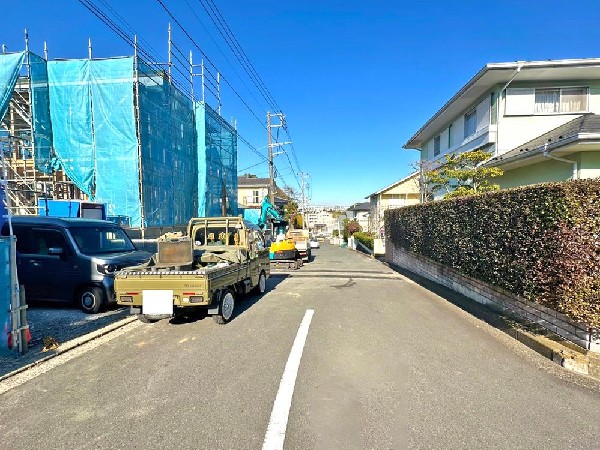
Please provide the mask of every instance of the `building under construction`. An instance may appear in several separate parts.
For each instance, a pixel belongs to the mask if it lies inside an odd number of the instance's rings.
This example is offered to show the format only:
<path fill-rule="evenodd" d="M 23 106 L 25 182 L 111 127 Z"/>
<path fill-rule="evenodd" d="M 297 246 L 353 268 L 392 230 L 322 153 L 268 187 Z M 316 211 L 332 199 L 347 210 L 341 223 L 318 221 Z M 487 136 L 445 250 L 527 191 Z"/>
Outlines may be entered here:
<path fill-rule="evenodd" d="M 9 206 L 13 214 L 38 214 L 45 199 L 79 199 L 106 203 L 108 215 L 133 228 L 161 227 L 186 224 L 191 216 L 237 215 L 237 131 L 203 100 L 197 100 L 173 84 L 169 73 L 144 62 L 137 56 L 106 59 L 55 60 L 49 61 L 27 50 L 23 52 L 0 55 L 0 149 L 5 161 L 5 175 Z"/>

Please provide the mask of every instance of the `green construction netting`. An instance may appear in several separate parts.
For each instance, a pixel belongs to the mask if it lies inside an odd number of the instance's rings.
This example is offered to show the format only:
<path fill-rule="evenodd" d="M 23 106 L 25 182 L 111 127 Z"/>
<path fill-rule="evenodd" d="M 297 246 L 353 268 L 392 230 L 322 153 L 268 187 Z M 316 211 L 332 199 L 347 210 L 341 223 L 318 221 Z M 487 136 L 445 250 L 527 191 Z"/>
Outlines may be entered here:
<path fill-rule="evenodd" d="M 76 60 L 48 62 L 48 70 L 50 93 L 50 109 L 54 140 L 54 148 L 61 165 L 71 180 L 93 200 L 106 203 L 108 215 L 128 216 L 133 226 L 141 226 L 139 187 L 138 150 L 134 112 L 133 85 L 133 58 L 101 60 Z"/>
<path fill-rule="evenodd" d="M 140 62 L 136 77 L 134 57 L 102 60 L 53 61 L 48 63 L 50 102 L 54 147 L 57 158 L 71 180 L 94 200 L 108 203 L 108 215 L 128 217 L 131 227 L 183 225 L 193 216 L 220 216 L 223 198 L 227 204 L 227 214 L 237 215 L 237 132 L 213 110 L 202 103 L 193 104 L 189 98 L 170 83 L 166 74 Z M 135 120 L 136 104 L 139 112 L 139 123 Z"/>
<path fill-rule="evenodd" d="M 25 55 L 24 51 L 19 53 L 9 54 L 4 54 L 0 55 L 0 120 L 2 120 L 8 109 L 11 98 L 24 60 Z"/>
<path fill-rule="evenodd" d="M 31 84 L 31 98 L 33 122 L 35 157 L 36 168 L 45 173 L 51 173 L 53 169 L 52 150 L 52 142 L 53 140 L 50 116 L 50 108 L 48 78 L 48 74 L 46 60 L 30 52 L 28 53 L 29 60 Z"/>
<path fill-rule="evenodd" d="M 223 201 L 226 200 L 226 215 L 237 215 L 237 131 L 229 124 L 215 111 L 203 102 L 196 102 L 196 124 L 198 140 L 198 165 L 199 171 L 198 194 L 198 216 L 219 216 L 223 214 L 222 207 Z M 204 168 L 204 177 L 201 176 L 202 168 Z"/>
<path fill-rule="evenodd" d="M 52 61 L 47 63 L 50 99 L 50 113 L 53 131 L 54 148 L 62 167 L 68 176 L 81 190 L 92 198 L 94 197 L 94 179 L 95 157 L 93 135 L 90 83 L 90 60 L 70 60 L 68 61 Z"/>
<path fill-rule="evenodd" d="M 196 190 L 197 176 L 194 118 L 192 101 L 171 84 L 165 74 L 154 70 L 145 64 L 139 63 L 139 96 L 140 130 L 144 211 L 146 226 L 155 226 L 185 224 L 193 217 L 197 208 Z"/>

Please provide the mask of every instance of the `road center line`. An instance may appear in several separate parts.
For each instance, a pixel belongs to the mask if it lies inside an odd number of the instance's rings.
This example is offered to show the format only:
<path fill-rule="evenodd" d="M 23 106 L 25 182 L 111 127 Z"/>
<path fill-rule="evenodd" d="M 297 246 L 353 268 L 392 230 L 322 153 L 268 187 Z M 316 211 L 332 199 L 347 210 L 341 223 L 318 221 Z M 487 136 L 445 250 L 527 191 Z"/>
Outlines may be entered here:
<path fill-rule="evenodd" d="M 284 370 L 276 397 L 262 448 L 264 450 L 282 450 L 284 443 L 287 425 L 295 384 L 300 363 L 309 328 L 315 310 L 307 310 L 299 328 Z"/>

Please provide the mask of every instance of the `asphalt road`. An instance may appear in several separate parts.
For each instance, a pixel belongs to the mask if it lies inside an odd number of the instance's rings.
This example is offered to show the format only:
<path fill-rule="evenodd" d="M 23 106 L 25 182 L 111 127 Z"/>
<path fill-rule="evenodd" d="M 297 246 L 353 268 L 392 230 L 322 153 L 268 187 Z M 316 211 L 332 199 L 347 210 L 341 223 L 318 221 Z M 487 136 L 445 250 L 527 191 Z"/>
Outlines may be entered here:
<path fill-rule="evenodd" d="M 250 297 L 239 303 L 234 321 L 222 327 L 208 317 L 181 323 L 134 324 L 110 340 L 0 395 L 0 448 L 138 449 L 262 449 L 283 372 L 298 330 L 307 310 L 314 310 L 295 383 L 285 436 L 285 449 L 521 448 L 528 449 L 596 448 L 600 437 L 600 388 L 595 381 L 565 371 L 439 296 L 364 255 L 326 244 L 314 252 L 315 260 L 296 272 L 271 277 L 264 297 Z"/>

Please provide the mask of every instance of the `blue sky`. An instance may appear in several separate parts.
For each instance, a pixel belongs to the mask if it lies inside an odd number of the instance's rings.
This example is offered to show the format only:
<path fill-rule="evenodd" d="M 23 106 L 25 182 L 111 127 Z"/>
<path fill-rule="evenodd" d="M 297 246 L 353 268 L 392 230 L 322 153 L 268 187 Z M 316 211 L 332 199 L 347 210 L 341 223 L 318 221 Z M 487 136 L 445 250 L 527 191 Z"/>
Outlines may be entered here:
<path fill-rule="evenodd" d="M 298 169 L 310 175 L 312 204 L 349 205 L 409 174 L 419 152 L 402 149 L 402 144 L 487 62 L 600 57 L 600 9 L 595 1 L 582 0 L 574 7 L 558 1 L 430 1 L 408 2 L 398 1 L 214 0 L 264 83 L 286 115 L 298 166 L 288 146 L 288 155 L 277 155 L 278 183 L 298 188 Z M 133 50 L 76 0 L 20 0 L 17 6 L 3 8 L 1 40 L 11 52 L 24 49 L 23 29 L 29 29 L 30 49 L 42 55 L 43 42 L 47 40 L 50 58 L 86 58 L 88 37 L 92 39 L 94 57 L 131 55 Z M 223 85 L 222 115 L 229 120 L 235 117 L 240 134 L 266 156 L 266 132 L 253 113 L 265 123 L 268 106 L 227 47 L 198 0 L 162 0 L 252 110 L 248 109 L 231 89 Z M 87 0 L 103 8 L 108 4 L 152 48 L 166 60 L 168 15 L 156 0 Z M 238 169 L 268 177 L 268 165 L 243 143 L 239 144 Z M 195 62 L 202 56 L 173 22 L 173 41 L 186 54 L 193 49 Z"/>

